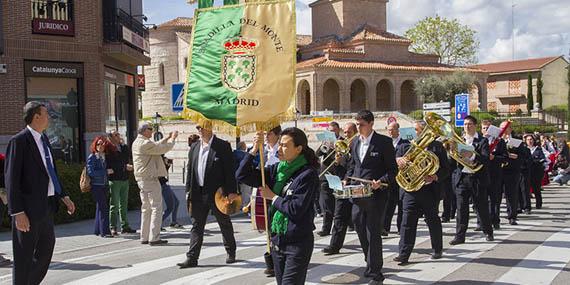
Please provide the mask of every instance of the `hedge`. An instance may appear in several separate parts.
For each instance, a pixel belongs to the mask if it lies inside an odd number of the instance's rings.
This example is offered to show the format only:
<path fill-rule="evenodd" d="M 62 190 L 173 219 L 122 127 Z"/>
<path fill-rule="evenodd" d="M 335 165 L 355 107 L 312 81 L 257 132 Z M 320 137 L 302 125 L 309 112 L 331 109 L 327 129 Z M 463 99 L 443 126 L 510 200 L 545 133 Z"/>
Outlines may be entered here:
<path fill-rule="evenodd" d="M 68 223 L 88 219 L 94 219 L 96 206 L 91 193 L 82 193 L 79 188 L 79 181 L 82 170 L 84 166 L 80 164 L 67 164 L 62 161 L 56 161 L 56 164 L 59 176 L 63 189 L 74 203 L 76 207 L 76 212 L 72 215 L 67 214 L 67 210 L 64 204 L 60 201 L 60 207 L 54 218 L 54 223 L 59 224 Z M 138 209 L 140 208 L 140 200 L 139 189 L 132 175 L 131 174 L 130 181 L 128 207 L 129 210 Z M 4 208 L 3 212 L 2 227 L 10 227 L 10 222 L 8 217 L 5 213 L 6 211 Z"/>

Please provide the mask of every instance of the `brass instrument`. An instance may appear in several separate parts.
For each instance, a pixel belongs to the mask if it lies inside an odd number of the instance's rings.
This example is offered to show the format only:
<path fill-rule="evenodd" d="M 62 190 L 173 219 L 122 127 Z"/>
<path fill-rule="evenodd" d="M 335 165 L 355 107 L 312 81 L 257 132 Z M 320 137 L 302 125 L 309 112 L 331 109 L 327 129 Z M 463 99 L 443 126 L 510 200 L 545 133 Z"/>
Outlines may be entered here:
<path fill-rule="evenodd" d="M 413 192 L 417 191 L 423 187 L 425 183 L 424 176 L 433 175 L 439 170 L 439 159 L 435 154 L 424 149 L 442 134 L 439 128 L 440 123 L 436 121 L 430 124 L 431 118 L 430 121 L 426 120 L 428 123 L 423 131 L 415 140 L 411 142 L 410 148 L 403 157 L 409 162 L 404 167 L 400 169 L 396 177 L 396 181 L 398 185 L 408 192 Z M 431 114 L 436 114 L 430 112 L 425 115 L 429 118 Z M 439 117 L 444 123 L 448 123 L 443 118 Z"/>
<path fill-rule="evenodd" d="M 439 115 L 435 113 L 429 112 L 426 116 L 425 120 L 428 126 L 430 126 L 437 131 L 442 142 L 448 151 L 449 156 L 462 165 L 474 173 L 482 169 L 483 165 L 476 162 L 464 159 L 462 155 L 458 151 L 457 145 L 466 143 L 464 139 L 455 133 L 452 126 Z M 476 152 L 475 155 L 479 155 Z"/>
<path fill-rule="evenodd" d="M 337 140 L 334 145 L 334 151 L 330 152 L 323 160 L 323 162 L 327 160 L 329 158 L 334 154 L 346 155 L 350 153 L 350 144 L 352 141 L 358 134 L 354 134 L 351 138 L 343 140 Z M 333 164 L 334 166 L 335 161 L 332 161 L 319 175 L 320 178 L 323 175 L 328 172 L 328 171 Z"/>

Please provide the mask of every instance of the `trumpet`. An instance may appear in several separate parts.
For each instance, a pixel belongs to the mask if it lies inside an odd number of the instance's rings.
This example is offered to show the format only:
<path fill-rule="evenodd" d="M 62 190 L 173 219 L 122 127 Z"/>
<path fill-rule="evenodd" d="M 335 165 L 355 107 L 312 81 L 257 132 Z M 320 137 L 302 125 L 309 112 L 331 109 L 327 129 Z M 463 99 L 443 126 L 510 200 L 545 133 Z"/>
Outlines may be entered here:
<path fill-rule="evenodd" d="M 329 158 L 334 154 L 347 155 L 349 155 L 350 151 L 350 144 L 352 141 L 358 134 L 354 134 L 351 138 L 343 140 L 339 140 L 335 142 L 334 147 L 334 151 L 330 152 L 323 160 L 323 162 L 327 160 Z M 334 165 L 335 161 L 332 161 L 319 175 L 319 177 L 321 177 Z"/>

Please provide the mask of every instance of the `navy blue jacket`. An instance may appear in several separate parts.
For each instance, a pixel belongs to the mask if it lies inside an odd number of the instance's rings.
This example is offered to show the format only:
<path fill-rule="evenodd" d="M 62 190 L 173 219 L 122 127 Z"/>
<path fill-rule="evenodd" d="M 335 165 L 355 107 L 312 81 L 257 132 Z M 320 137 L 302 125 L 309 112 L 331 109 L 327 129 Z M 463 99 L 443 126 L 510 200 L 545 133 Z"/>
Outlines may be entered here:
<path fill-rule="evenodd" d="M 87 170 L 87 174 L 88 174 L 91 180 L 91 186 L 108 186 L 108 181 L 107 166 L 105 160 L 101 158 L 99 158 L 94 154 L 90 154 L 87 160 L 86 166 Z"/>
<path fill-rule="evenodd" d="M 478 137 L 473 139 L 473 146 L 476 153 L 474 161 L 479 164 L 484 165 L 479 171 L 474 174 L 480 187 L 487 187 L 490 183 L 490 178 L 488 169 L 489 159 L 489 144 L 487 138 L 483 137 L 482 134 L 478 133 Z M 462 164 L 458 163 L 456 168 L 453 174 L 454 185 L 458 185 L 461 181 L 461 176 L 463 168 L 464 168 Z"/>
<path fill-rule="evenodd" d="M 314 212 L 313 203 L 319 190 L 319 182 L 317 170 L 307 164 L 292 175 L 287 193 L 282 193 L 281 197 L 275 199 L 274 207 L 288 217 L 287 233 L 283 236 L 273 235 L 272 239 L 273 243 L 280 247 L 284 245 L 299 242 L 313 237 L 314 223 Z M 254 187 L 261 187 L 261 174 L 259 169 L 255 168 L 253 162 L 254 156 L 248 153 L 241 162 L 236 174 L 236 179 L 241 183 Z M 273 188 L 276 179 L 278 163 L 264 168 L 268 188 Z"/>

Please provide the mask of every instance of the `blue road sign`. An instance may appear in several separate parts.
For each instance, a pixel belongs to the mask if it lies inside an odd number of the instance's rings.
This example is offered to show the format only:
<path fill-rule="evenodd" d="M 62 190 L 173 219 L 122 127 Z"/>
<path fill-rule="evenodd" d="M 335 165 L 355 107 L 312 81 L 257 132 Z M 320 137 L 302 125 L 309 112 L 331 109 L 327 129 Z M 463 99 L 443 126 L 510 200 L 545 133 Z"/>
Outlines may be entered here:
<path fill-rule="evenodd" d="M 463 127 L 465 117 L 469 115 L 470 114 L 469 107 L 469 94 L 459 94 L 455 95 L 455 126 L 458 127 Z"/>
<path fill-rule="evenodd" d="M 184 96 L 184 83 L 173 83 L 171 89 L 171 98 L 172 108 L 173 112 L 182 112 L 183 110 Z"/>

